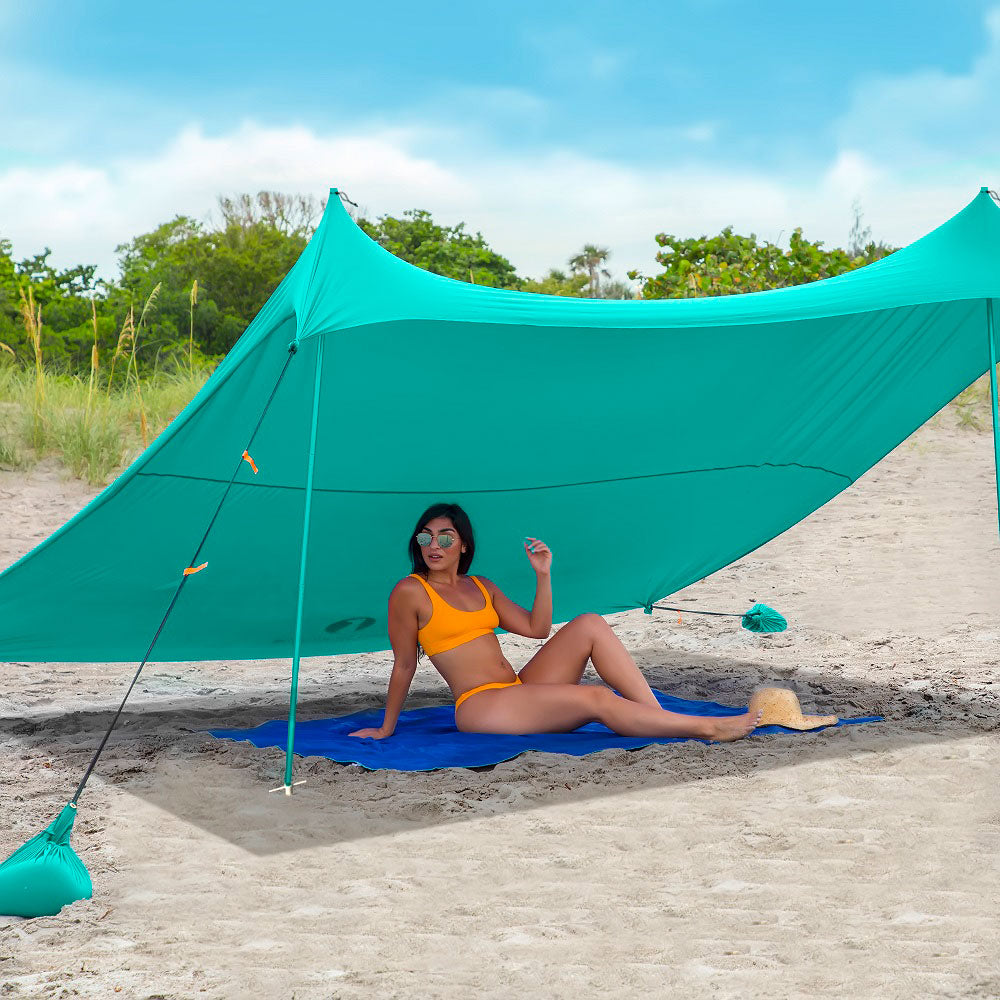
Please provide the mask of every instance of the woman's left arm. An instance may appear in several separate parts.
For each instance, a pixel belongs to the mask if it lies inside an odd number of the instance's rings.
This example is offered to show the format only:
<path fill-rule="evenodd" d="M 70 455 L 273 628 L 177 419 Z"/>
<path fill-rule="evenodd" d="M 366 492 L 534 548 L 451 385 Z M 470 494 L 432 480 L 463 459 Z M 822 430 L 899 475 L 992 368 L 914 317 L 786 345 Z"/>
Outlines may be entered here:
<path fill-rule="evenodd" d="M 536 594 L 530 614 L 531 634 L 543 638 L 548 638 L 552 627 L 552 605 L 551 574 L 552 554 L 547 545 L 537 538 L 525 537 L 525 548 L 529 561 L 536 573 Z"/>
<path fill-rule="evenodd" d="M 546 638 L 550 635 L 552 626 L 552 604 L 551 575 L 552 553 L 544 543 L 534 538 L 525 538 L 525 551 L 537 577 L 535 598 L 530 612 L 510 600 L 492 581 L 484 577 L 479 578 L 489 590 L 500 621 L 500 627 L 509 632 L 535 638 Z"/>
<path fill-rule="evenodd" d="M 536 571 L 537 575 L 535 599 L 530 614 L 530 622 L 532 634 L 541 638 L 547 638 L 551 631 L 553 606 L 552 601 L 551 576 L 549 572 Z"/>

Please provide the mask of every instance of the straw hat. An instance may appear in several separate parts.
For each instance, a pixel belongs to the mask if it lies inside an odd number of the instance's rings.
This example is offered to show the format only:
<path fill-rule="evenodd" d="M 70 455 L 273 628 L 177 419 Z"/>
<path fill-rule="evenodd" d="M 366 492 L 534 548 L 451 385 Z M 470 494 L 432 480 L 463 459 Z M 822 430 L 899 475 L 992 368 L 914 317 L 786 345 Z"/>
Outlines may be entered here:
<path fill-rule="evenodd" d="M 749 701 L 749 710 L 754 713 L 760 709 L 763 713 L 759 726 L 776 725 L 799 730 L 808 730 L 824 726 L 834 725 L 839 721 L 837 716 L 821 716 L 803 715 L 796 694 L 789 689 L 772 687 L 766 687 L 755 690 Z"/>

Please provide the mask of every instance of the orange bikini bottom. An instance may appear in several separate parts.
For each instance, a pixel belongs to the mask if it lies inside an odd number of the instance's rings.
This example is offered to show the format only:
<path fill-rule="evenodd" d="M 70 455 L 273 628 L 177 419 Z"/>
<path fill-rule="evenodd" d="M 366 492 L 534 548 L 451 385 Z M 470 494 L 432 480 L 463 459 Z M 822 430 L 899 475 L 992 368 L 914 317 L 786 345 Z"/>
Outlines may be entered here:
<path fill-rule="evenodd" d="M 468 698 L 480 692 L 490 689 L 498 689 L 522 684 L 519 677 L 513 682 L 493 682 L 481 685 L 467 691 L 461 694 L 456 701 L 455 706 L 455 711 Z"/>

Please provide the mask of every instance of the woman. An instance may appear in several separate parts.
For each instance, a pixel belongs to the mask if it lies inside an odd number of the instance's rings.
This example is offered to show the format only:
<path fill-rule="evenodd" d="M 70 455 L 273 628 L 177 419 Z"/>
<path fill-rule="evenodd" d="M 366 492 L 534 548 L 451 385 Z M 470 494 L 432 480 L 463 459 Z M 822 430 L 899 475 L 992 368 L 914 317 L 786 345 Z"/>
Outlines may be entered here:
<path fill-rule="evenodd" d="M 514 603 L 489 578 L 466 575 L 475 554 L 474 532 L 468 517 L 459 505 L 439 503 L 429 507 L 418 521 L 408 545 L 414 572 L 396 584 L 389 597 L 388 626 L 394 659 L 382 726 L 358 730 L 349 735 L 382 739 L 392 735 L 416 669 L 419 643 L 456 696 L 456 727 L 465 732 L 516 734 L 571 731 L 588 722 L 599 721 L 618 734 L 629 736 L 688 737 L 726 741 L 741 738 L 753 730 L 761 715 L 714 718 L 682 715 L 661 709 L 643 675 L 604 619 L 596 614 L 581 614 L 566 624 L 517 673 L 504 656 L 493 628 L 545 640 L 551 631 L 552 602 L 550 576 L 552 553 L 540 539 L 527 538 L 524 551 L 537 576 L 535 601 L 530 612 Z M 579 684 L 589 659 L 607 686 Z"/>

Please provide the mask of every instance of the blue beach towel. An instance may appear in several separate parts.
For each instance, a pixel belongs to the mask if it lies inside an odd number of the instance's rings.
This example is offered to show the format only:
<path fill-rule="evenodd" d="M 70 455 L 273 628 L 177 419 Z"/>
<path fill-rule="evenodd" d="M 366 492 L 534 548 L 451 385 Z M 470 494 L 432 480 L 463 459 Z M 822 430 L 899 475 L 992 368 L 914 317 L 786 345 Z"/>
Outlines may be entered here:
<path fill-rule="evenodd" d="M 383 709 L 359 712 L 340 717 L 297 722 L 293 752 L 301 756 L 322 756 L 341 763 L 355 763 L 371 770 L 427 771 L 447 767 L 475 767 L 497 764 L 531 750 L 580 756 L 608 748 L 635 749 L 656 744 L 682 742 L 684 738 L 621 737 L 599 723 L 589 723 L 570 733 L 519 735 L 474 734 L 461 732 L 455 727 L 454 708 L 450 704 L 401 712 L 394 735 L 384 740 L 361 739 L 347 735 L 354 730 L 381 725 Z M 207 731 L 217 738 L 247 741 L 259 748 L 270 747 L 286 750 L 287 721 L 277 719 L 250 729 L 216 729 Z M 654 690 L 662 708 L 689 715 L 724 717 L 741 714 L 746 708 L 734 708 L 711 702 L 682 700 Z M 800 731 L 773 725 L 758 728 L 753 735 L 777 733 L 801 735 Z M 838 726 L 883 720 L 878 716 L 842 719 Z"/>

